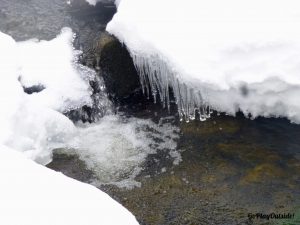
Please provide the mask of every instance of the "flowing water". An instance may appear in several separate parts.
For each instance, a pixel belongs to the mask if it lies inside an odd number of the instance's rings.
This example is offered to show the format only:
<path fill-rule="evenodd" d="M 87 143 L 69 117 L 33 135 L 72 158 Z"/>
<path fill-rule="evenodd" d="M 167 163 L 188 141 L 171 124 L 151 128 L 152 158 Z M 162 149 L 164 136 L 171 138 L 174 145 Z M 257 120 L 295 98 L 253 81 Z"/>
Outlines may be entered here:
<path fill-rule="evenodd" d="M 107 98 L 104 87 L 101 91 L 104 100 L 111 103 L 105 105 L 107 112 L 93 124 L 77 122 L 77 135 L 63 147 L 54 150 L 53 159 L 48 167 L 62 172 L 81 181 L 91 183 L 104 190 L 128 208 L 142 224 L 149 225 L 218 224 L 222 225 L 249 224 L 300 224 L 300 126 L 291 123 L 285 119 L 268 119 L 260 118 L 253 120 L 246 119 L 241 115 L 234 117 L 213 114 L 207 121 L 180 122 L 175 108 L 171 105 L 171 114 L 159 105 L 147 100 L 140 104 L 131 103 L 117 110 Z M 73 45 L 86 53 L 94 41 L 105 30 L 105 26 L 115 12 L 114 6 L 108 3 L 102 4 L 92 7 L 82 0 L 67 1 L 63 0 L 0 0 L 0 31 L 8 34 L 18 41 L 36 38 L 49 40 L 55 37 L 63 27 L 71 27 L 77 36 Z M 294 213 L 293 220 L 279 220 L 249 219 L 248 214 Z"/>

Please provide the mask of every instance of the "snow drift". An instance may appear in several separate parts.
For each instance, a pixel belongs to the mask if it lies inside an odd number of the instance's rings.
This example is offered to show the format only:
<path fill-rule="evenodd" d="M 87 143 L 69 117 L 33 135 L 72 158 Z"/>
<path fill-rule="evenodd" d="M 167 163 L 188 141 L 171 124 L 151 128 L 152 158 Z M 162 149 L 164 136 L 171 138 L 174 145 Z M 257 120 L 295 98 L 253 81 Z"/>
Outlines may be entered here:
<path fill-rule="evenodd" d="M 133 215 L 118 203 L 111 198 L 105 193 L 90 185 L 82 183 L 67 177 L 60 173 L 55 172 L 40 165 L 26 158 L 20 153 L 1 145 L 0 146 L 0 181 L 1 189 L 0 196 L 1 200 L 0 205 L 0 224 L 11 225 L 55 225 L 83 225 L 87 224 L 92 225 L 139 225 Z"/>
<path fill-rule="evenodd" d="M 72 46 L 73 34 L 71 30 L 66 28 L 62 32 L 58 37 L 50 41 L 41 41 L 33 40 L 17 43 L 10 37 L 0 32 L 0 101 L 1 106 L 0 113 L 0 121 L 1 125 L 0 136 L 0 143 L 25 153 L 28 157 L 44 164 L 50 161 L 51 153 L 49 150 L 55 148 L 55 145 L 64 142 L 64 140 L 71 136 L 75 127 L 71 121 L 66 117 L 62 113 L 71 109 L 75 109 L 82 106 L 91 104 L 90 93 L 90 88 L 86 80 L 82 79 L 86 74 L 87 70 L 76 68 L 76 53 Z M 33 86 L 42 86 L 44 89 L 38 93 L 26 94 L 22 88 L 29 88 Z"/>
<path fill-rule="evenodd" d="M 180 114 L 187 119 L 194 119 L 194 110 L 199 109 L 202 119 L 207 119 L 212 109 L 234 115 L 237 111 L 241 111 L 247 116 L 254 118 L 258 116 L 273 117 L 287 117 L 293 122 L 300 123 L 300 106 L 298 98 L 300 94 L 300 28 L 300 10 L 298 0 L 255 0 L 251 1 L 229 0 L 225 1 L 217 0 L 189 0 L 185 1 L 173 0 L 122 0 L 118 5 L 118 10 L 106 29 L 127 46 L 139 72 L 142 84 L 146 92 L 150 92 L 156 97 L 158 91 L 163 105 L 168 105 L 169 99 L 168 86 L 173 88 Z"/>

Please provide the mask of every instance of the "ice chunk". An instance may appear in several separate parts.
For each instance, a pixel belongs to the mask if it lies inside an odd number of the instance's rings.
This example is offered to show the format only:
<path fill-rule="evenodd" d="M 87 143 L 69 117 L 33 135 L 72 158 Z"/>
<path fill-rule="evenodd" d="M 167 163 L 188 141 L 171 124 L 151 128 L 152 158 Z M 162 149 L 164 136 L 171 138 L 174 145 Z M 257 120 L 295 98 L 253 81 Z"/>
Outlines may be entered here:
<path fill-rule="evenodd" d="M 1 145 L 0 146 L 0 184 L 1 188 L 0 195 L 0 210 L 1 214 L 0 219 L 0 224 L 11 225 L 74 225 L 122 225 L 138 225 L 138 223 L 131 213 L 103 192 L 96 188 L 87 184 L 82 183 L 67 177 L 60 173 L 55 172 L 32 161 L 26 158 L 20 153 Z"/>
<path fill-rule="evenodd" d="M 168 87 L 172 87 L 179 107 L 180 114 L 188 119 L 194 117 L 194 109 L 199 109 L 203 119 L 209 117 L 211 108 L 234 115 L 239 110 L 252 117 L 261 116 L 287 117 L 294 122 L 300 123 L 300 105 L 297 97 L 300 93 L 300 40 L 300 32 L 298 28 L 300 24 L 300 9 L 296 0 L 255 0 L 251 1 L 229 0 L 225 1 L 217 0 L 208 1 L 202 0 L 189 0 L 185 1 L 173 0 L 122 0 L 118 5 L 118 10 L 106 29 L 124 42 L 130 51 L 140 75 L 145 91 L 149 90 L 155 97 L 159 92 L 162 102 L 167 106 L 169 101 Z"/>

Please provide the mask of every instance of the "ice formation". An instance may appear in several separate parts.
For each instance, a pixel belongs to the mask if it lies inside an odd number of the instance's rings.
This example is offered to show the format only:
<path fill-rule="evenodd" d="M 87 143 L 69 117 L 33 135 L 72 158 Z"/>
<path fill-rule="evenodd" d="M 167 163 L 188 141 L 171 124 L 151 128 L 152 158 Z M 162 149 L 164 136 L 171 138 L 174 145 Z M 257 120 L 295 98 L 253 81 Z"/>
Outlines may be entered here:
<path fill-rule="evenodd" d="M 138 225 L 138 223 L 132 214 L 102 191 L 90 185 L 82 183 L 67 177 L 60 173 L 55 172 L 32 161 L 26 158 L 20 153 L 1 145 L 0 146 L 0 183 L 1 187 L 0 196 L 0 209 L 1 213 L 0 220 L 0 224 L 11 225 L 81 225 Z"/>
<path fill-rule="evenodd" d="M 114 35 L 127 46 L 139 72 L 142 84 L 146 92 L 150 92 L 156 97 L 158 92 L 162 103 L 168 106 L 169 98 L 169 86 L 174 91 L 180 114 L 187 119 L 193 119 L 195 109 L 200 110 L 201 119 L 207 119 L 212 109 L 234 115 L 237 111 L 241 111 L 247 116 L 254 118 L 258 116 L 273 117 L 286 117 L 293 122 L 300 123 L 300 106 L 298 98 L 300 94 L 300 38 L 300 32 L 298 28 L 300 24 L 300 8 L 297 0 L 254 0 L 250 1 L 230 0 L 213 0 L 209 1 L 201 0 L 189 0 L 185 1 L 173 0 L 123 0 L 118 4 L 118 10 L 107 27 L 108 31 Z"/>

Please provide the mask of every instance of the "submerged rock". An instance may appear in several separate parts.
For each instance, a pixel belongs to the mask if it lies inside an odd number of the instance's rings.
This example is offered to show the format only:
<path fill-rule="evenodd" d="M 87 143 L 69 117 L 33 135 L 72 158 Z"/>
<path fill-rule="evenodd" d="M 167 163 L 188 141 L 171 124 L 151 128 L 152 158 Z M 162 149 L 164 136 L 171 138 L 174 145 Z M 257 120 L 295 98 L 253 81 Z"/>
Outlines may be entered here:
<path fill-rule="evenodd" d="M 48 168 L 59 171 L 62 171 L 66 176 L 71 177 L 82 182 L 84 182 L 89 183 L 90 181 L 93 177 L 94 176 L 92 171 L 88 170 L 86 165 L 84 161 L 79 158 L 76 154 L 66 154 L 64 149 L 56 149 L 54 150 L 53 151 L 53 158 L 52 162 L 47 165 Z"/>

